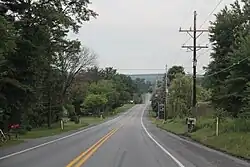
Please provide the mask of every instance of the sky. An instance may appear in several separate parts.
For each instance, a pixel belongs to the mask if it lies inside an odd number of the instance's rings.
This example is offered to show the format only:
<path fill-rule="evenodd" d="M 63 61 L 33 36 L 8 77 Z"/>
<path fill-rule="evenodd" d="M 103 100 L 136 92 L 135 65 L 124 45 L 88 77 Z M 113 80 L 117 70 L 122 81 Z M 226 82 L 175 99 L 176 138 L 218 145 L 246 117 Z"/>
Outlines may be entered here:
<path fill-rule="evenodd" d="M 193 11 L 197 10 L 197 28 L 206 29 L 209 27 L 209 21 L 214 20 L 214 16 L 209 14 L 213 11 L 220 0 L 173 0 L 171 1 L 163 0 L 92 0 L 91 8 L 99 14 L 97 18 L 83 24 L 83 25 L 76 37 L 81 40 L 82 44 L 94 50 L 98 57 L 98 63 L 99 67 L 115 67 L 120 73 L 131 74 L 154 73 L 161 73 L 165 72 L 165 65 L 169 68 L 174 65 L 182 65 L 187 73 L 192 73 L 192 53 L 181 47 L 190 36 L 186 33 L 180 33 L 178 29 L 190 29 L 193 25 Z M 197 43 L 201 45 L 208 45 L 210 49 L 203 49 L 197 52 L 197 73 L 201 74 L 204 73 L 203 66 L 206 66 L 210 60 L 209 54 L 211 50 L 208 39 L 208 33 L 203 33 Z M 216 13 L 235 0 L 224 0 L 216 9 L 213 13 Z M 192 39 L 187 44 L 192 46 Z"/>

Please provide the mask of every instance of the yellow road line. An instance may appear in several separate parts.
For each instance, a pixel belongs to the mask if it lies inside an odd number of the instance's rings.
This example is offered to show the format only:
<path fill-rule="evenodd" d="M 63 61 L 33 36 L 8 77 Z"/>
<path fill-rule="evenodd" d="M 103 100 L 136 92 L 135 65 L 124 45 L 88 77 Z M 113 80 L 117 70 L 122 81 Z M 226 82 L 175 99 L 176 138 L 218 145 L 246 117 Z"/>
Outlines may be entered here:
<path fill-rule="evenodd" d="M 86 156 L 81 159 L 75 166 L 76 167 L 80 167 L 94 154 L 98 149 L 99 148 L 103 145 L 105 141 L 106 141 L 115 133 L 120 129 L 118 128 L 110 134 L 95 147 L 87 154 L 86 155 Z"/>
<path fill-rule="evenodd" d="M 108 137 L 110 137 L 108 136 L 114 132 L 115 131 L 119 129 L 114 129 L 112 130 L 107 134 L 104 136 L 93 145 L 87 150 L 79 155 L 79 156 L 70 162 L 66 167 L 71 167 L 78 161 L 83 157 L 89 152 L 97 146 L 105 139 Z"/>

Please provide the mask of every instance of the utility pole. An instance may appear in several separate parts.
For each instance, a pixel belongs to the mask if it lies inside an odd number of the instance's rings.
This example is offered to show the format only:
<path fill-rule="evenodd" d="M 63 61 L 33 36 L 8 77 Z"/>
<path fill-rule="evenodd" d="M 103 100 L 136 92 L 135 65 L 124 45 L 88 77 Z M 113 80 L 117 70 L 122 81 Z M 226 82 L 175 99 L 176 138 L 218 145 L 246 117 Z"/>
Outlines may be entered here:
<path fill-rule="evenodd" d="M 193 114 L 195 113 L 196 109 L 196 105 L 197 101 L 196 96 L 196 75 L 197 57 L 197 51 L 198 51 L 204 48 L 208 48 L 208 46 L 197 46 L 197 42 L 196 42 L 199 37 L 204 33 L 202 32 L 208 32 L 208 30 L 206 29 L 197 29 L 196 24 L 197 26 L 197 14 L 195 10 L 194 12 L 194 20 L 193 31 L 191 28 L 188 30 L 183 30 L 180 28 L 179 32 L 185 32 L 189 34 L 193 40 L 193 46 L 191 45 L 183 45 L 182 48 L 186 48 L 192 51 L 193 51 L 193 81 L 192 102 L 192 106 Z M 198 35 L 196 34 L 199 33 Z"/>
<path fill-rule="evenodd" d="M 164 121 L 168 120 L 167 119 L 167 101 L 168 91 L 167 80 L 168 82 L 167 75 L 168 69 L 167 68 L 167 64 L 165 67 L 165 91 L 164 106 L 165 106 L 164 109 Z"/>

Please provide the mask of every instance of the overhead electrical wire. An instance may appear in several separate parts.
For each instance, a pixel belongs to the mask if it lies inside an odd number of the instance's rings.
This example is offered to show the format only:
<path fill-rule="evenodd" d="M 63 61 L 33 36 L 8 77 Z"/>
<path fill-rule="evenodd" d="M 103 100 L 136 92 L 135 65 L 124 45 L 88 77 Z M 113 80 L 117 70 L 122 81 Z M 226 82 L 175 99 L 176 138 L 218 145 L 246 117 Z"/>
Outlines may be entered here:
<path fill-rule="evenodd" d="M 199 28 L 203 28 L 202 27 L 208 20 L 212 14 L 214 14 L 215 11 L 223 1 L 224 0 L 220 0 L 216 5 L 214 9 L 212 10 L 204 21 L 200 26 Z"/>
<path fill-rule="evenodd" d="M 158 70 L 158 71 L 162 70 L 165 71 L 165 69 L 164 68 L 160 69 L 127 69 L 118 68 L 114 68 L 115 70 L 128 71 L 157 71 Z M 186 68 L 193 68 L 191 67 L 183 67 Z"/>
<path fill-rule="evenodd" d="M 215 11 L 223 1 L 224 0 L 220 0 L 209 14 L 200 26 L 199 28 L 203 28 L 202 27 L 208 20 L 212 14 L 214 14 Z M 185 41 L 183 45 L 187 44 L 192 38 L 191 36 L 189 39 Z"/>
<path fill-rule="evenodd" d="M 237 65 L 238 65 L 245 60 L 249 58 L 250 57 L 246 57 L 242 59 L 235 63 L 234 63 L 228 67 L 221 70 L 217 72 L 207 75 L 206 76 L 206 77 L 210 77 L 220 73 L 228 70 Z"/>

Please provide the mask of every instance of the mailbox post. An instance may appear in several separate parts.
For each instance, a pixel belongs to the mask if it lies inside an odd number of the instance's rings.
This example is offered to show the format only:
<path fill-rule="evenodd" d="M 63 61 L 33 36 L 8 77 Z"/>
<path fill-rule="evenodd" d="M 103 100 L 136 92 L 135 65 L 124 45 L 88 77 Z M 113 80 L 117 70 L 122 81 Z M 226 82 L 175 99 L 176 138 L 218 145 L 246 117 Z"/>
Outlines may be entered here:
<path fill-rule="evenodd" d="M 165 111 L 165 105 L 163 104 L 159 104 L 159 108 L 160 118 L 163 118 L 163 115 Z"/>
<path fill-rule="evenodd" d="M 193 132 L 194 128 L 196 124 L 196 118 L 186 118 L 186 123 L 188 127 L 188 132 Z"/>

